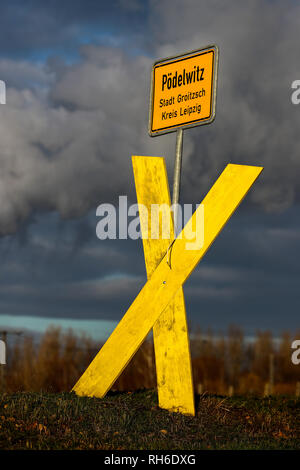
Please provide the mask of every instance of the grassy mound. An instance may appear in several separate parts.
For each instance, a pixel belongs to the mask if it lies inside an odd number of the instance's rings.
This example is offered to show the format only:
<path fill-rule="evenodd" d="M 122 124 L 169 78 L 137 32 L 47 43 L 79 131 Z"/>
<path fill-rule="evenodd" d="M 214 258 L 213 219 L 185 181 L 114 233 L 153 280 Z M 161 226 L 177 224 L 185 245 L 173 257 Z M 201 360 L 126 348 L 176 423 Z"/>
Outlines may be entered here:
<path fill-rule="evenodd" d="M 257 398 L 239 397 L 227 398 L 205 394 L 197 398 L 197 413 L 195 417 L 185 416 L 160 409 L 157 405 L 157 394 L 153 391 L 109 394 L 105 399 L 78 397 L 73 393 L 50 394 L 42 393 L 21 393 L 0 395 L 0 449 L 106 449 L 110 450 L 125 449 L 167 450 L 226 449 L 300 449 L 300 399 L 284 397 Z"/>

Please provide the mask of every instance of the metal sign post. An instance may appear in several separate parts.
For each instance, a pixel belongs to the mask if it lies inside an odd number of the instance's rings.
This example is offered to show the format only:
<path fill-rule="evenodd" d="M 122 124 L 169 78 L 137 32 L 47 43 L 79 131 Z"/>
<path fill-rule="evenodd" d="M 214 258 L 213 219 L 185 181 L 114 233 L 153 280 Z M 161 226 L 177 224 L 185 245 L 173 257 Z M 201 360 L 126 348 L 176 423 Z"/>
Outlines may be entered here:
<path fill-rule="evenodd" d="M 183 129 L 213 122 L 215 115 L 218 57 L 218 46 L 212 45 L 202 49 L 156 61 L 152 69 L 150 102 L 149 125 L 149 133 L 152 137 L 167 133 L 176 131 L 176 151 L 175 158 L 172 201 L 174 218 L 174 233 L 176 238 L 178 227 L 178 207 L 179 199 L 182 161 Z"/>
<path fill-rule="evenodd" d="M 181 176 L 182 160 L 183 138 L 183 129 L 181 128 L 176 131 L 176 145 L 175 160 L 173 180 L 173 187 L 172 200 L 174 224 L 174 237 L 176 238 L 178 231 L 177 221 L 178 215 L 178 211 L 177 204 L 179 203 L 180 189 Z"/>

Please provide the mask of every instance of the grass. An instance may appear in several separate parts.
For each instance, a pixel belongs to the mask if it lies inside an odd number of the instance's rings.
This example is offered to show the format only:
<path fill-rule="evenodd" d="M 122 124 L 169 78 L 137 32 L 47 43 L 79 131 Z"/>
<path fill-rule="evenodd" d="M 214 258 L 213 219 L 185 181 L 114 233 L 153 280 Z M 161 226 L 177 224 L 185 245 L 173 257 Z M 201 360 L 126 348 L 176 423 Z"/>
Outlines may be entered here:
<path fill-rule="evenodd" d="M 300 399 L 280 396 L 265 398 L 234 397 L 228 398 L 203 394 L 197 401 L 197 413 L 195 417 L 190 417 L 160 409 L 157 405 L 157 394 L 153 390 L 129 393 L 113 393 L 102 399 L 78 397 L 73 393 L 65 393 L 53 394 L 24 392 L 0 395 L 0 449 L 33 449 L 37 450 L 88 449 L 126 450 L 135 449 L 159 450 L 232 449 L 300 449 Z"/>

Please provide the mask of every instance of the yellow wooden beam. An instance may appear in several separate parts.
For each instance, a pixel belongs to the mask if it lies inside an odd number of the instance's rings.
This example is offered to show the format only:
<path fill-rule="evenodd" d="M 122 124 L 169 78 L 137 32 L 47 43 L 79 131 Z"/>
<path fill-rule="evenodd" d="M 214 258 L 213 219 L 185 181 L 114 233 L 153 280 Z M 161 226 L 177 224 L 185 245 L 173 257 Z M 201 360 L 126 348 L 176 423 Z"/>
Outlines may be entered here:
<path fill-rule="evenodd" d="M 188 332 L 186 317 L 183 289 L 179 288 L 173 299 L 155 323 L 153 329 L 159 407 L 191 415 L 195 414 L 191 361 Z M 138 205 L 146 208 L 146 212 L 140 211 L 140 221 L 148 280 L 166 252 L 170 243 L 174 239 L 173 220 L 170 216 L 170 239 L 162 239 L 161 227 L 152 227 L 159 220 L 150 218 L 152 204 L 171 206 L 165 160 L 161 157 L 150 157 L 134 156 L 132 158 Z M 156 239 L 151 237 L 152 232 L 157 232 L 160 236 Z"/>
<path fill-rule="evenodd" d="M 106 394 L 144 340 L 157 320 L 207 251 L 234 211 L 243 199 L 262 170 L 262 167 L 229 164 L 220 176 L 203 201 L 204 207 L 204 244 L 200 249 L 189 250 L 191 241 L 184 233 L 191 233 L 197 219 L 197 213 L 201 207 L 196 210 L 179 237 L 173 242 L 170 263 L 167 263 L 167 254 L 161 261 L 149 280 L 148 280 L 100 351 L 72 389 L 79 395 L 102 397 Z"/>

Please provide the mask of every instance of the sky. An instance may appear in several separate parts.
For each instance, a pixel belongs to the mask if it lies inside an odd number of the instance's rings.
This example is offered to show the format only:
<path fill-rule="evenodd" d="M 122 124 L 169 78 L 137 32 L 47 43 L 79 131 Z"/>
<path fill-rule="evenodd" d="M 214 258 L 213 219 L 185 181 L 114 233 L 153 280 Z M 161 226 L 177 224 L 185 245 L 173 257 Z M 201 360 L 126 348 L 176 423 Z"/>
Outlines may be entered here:
<path fill-rule="evenodd" d="M 131 203 L 136 202 L 131 155 L 165 156 L 170 185 L 172 181 L 176 137 L 174 133 L 152 138 L 147 131 L 151 65 L 158 59 L 217 44 L 220 54 L 216 117 L 211 125 L 186 130 L 184 136 L 181 203 L 199 203 L 228 163 L 264 166 L 264 171 L 234 215 L 187 282 L 184 288 L 189 327 L 224 331 L 232 324 L 240 325 L 248 336 L 259 330 L 270 330 L 276 335 L 284 330 L 299 331 L 300 291 L 299 251 L 300 247 L 300 107 L 291 103 L 292 82 L 300 78 L 300 50 L 299 46 L 300 4 L 293 0 L 211 0 L 206 2 L 198 0 L 164 0 L 156 1 L 119 0 L 107 2 L 97 0 L 25 1 L 12 0 L 0 2 L 0 79 L 5 81 L 7 89 L 6 104 L 0 106 L 0 326 L 41 332 L 49 323 L 73 327 L 104 338 L 122 317 L 146 281 L 146 274 L 141 240 L 100 240 L 96 237 L 97 207 L 102 203 L 117 204 L 119 195 L 127 195 Z"/>

